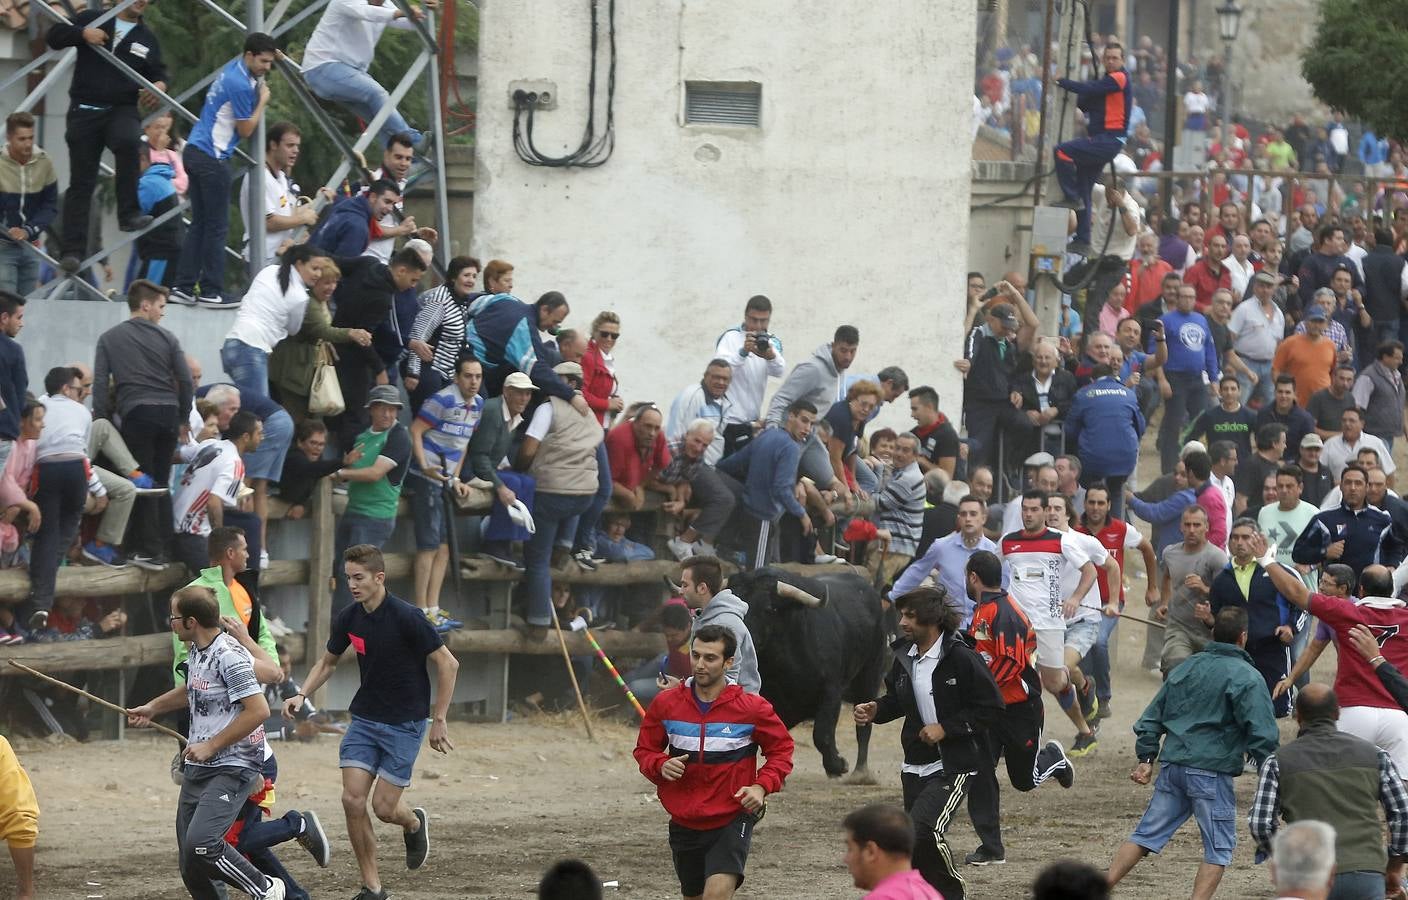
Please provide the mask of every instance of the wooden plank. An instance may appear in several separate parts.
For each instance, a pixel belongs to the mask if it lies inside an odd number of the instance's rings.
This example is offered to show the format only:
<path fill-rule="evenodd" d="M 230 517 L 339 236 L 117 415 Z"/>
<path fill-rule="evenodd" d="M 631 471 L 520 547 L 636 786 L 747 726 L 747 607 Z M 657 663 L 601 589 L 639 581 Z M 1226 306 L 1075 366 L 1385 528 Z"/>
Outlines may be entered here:
<path fill-rule="evenodd" d="M 663 584 L 664 579 L 678 580 L 681 563 L 670 559 L 603 564 L 594 571 L 585 571 L 574 563 L 566 568 L 552 570 L 552 580 L 574 584 L 612 586 L 658 583 Z M 461 560 L 462 577 L 469 581 L 522 581 L 523 574 L 490 560 L 475 557 Z M 785 563 L 775 567 L 791 572 L 812 577 L 851 571 L 868 578 L 869 574 L 863 568 L 840 564 L 812 565 Z M 725 577 L 738 572 L 740 567 L 725 561 L 722 566 Z"/>
<path fill-rule="evenodd" d="M 170 665 L 173 655 L 170 631 L 154 634 L 52 643 L 32 643 L 0 647 L 0 677 L 23 675 L 21 671 L 4 663 L 11 659 L 46 673 L 89 670 L 94 671 L 132 668 L 150 665 Z M 304 646 L 294 640 L 286 644 L 296 664 L 304 659 Z"/>
<path fill-rule="evenodd" d="M 335 529 L 332 499 L 333 499 L 331 480 L 324 478 L 315 487 L 310 518 L 311 532 L 306 577 L 308 588 L 307 630 L 304 648 L 306 658 L 313 661 L 320 658 L 329 638 L 332 593 L 329 579 L 333 563 Z"/>
<path fill-rule="evenodd" d="M 485 654 L 557 655 L 561 651 L 554 635 L 531 643 L 519 629 L 495 629 L 491 630 L 458 630 L 446 635 L 446 644 L 456 655 Z M 667 650 L 663 634 L 643 632 L 604 630 L 592 631 L 603 651 L 612 658 L 645 658 Z M 583 633 L 563 632 L 569 653 L 576 655 L 591 655 L 594 651 Z"/>
<path fill-rule="evenodd" d="M 169 590 L 187 581 L 184 566 L 173 564 L 161 572 L 152 572 L 133 566 L 114 568 L 103 566 L 65 566 L 58 569 L 55 596 L 78 596 L 103 597 Z M 2 569 L 0 573 L 0 602 L 15 603 L 26 599 L 31 591 L 27 569 Z"/>

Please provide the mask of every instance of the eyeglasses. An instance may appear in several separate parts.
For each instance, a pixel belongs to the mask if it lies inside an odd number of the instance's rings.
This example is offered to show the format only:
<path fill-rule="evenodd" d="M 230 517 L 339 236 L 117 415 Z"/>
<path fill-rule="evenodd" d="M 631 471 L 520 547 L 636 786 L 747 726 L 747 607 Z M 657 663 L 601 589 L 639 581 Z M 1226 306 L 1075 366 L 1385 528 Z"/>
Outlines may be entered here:
<path fill-rule="evenodd" d="M 173 615 L 166 618 L 169 625 L 172 622 L 185 619 L 190 618 L 190 616 L 180 615 Z"/>
<path fill-rule="evenodd" d="M 617 340 L 620 336 L 620 332 L 614 332 L 598 331 L 597 334 L 599 340 Z"/>

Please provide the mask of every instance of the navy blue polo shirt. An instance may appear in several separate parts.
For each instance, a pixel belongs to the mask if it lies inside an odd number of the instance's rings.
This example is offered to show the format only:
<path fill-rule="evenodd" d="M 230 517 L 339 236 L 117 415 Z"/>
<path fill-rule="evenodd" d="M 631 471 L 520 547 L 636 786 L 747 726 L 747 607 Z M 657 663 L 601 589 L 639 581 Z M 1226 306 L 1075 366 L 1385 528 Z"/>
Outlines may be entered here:
<path fill-rule="evenodd" d="M 356 716 L 387 724 L 398 724 L 429 718 L 431 693 L 426 658 L 442 646 L 441 637 L 419 609 L 389 593 L 373 613 L 367 614 L 360 603 L 353 603 L 334 616 L 327 651 L 340 656 L 350 645 L 356 652 L 362 682 L 350 705 L 350 712 Z"/>

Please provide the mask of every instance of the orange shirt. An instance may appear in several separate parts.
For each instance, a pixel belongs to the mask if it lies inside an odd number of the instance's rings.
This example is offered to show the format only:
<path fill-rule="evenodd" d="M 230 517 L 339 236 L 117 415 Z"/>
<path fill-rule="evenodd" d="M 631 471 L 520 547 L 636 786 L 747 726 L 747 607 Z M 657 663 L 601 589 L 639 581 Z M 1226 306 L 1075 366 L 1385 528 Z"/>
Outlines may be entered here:
<path fill-rule="evenodd" d="M 227 586 L 234 606 L 242 623 L 247 626 L 251 620 L 253 603 L 246 590 L 238 581 L 232 580 Z"/>
<path fill-rule="evenodd" d="M 1336 359 L 1335 344 L 1325 335 L 1313 342 L 1308 334 L 1296 334 L 1282 341 L 1273 359 L 1273 372 L 1291 374 L 1295 378 L 1298 401 L 1302 408 L 1307 406 L 1312 394 L 1330 385 L 1332 372 Z"/>

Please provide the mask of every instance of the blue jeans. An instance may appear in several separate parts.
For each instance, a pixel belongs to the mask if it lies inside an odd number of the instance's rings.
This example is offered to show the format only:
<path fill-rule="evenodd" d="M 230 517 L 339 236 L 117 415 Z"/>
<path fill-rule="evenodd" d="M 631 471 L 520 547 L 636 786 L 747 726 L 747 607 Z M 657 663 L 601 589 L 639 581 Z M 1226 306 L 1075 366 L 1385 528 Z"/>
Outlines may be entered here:
<path fill-rule="evenodd" d="M 560 531 L 564 530 L 569 520 L 586 513 L 594 501 L 593 494 L 569 495 L 539 492 L 535 496 L 533 514 L 537 530 L 525 545 L 527 596 L 525 621 L 531 626 L 546 626 L 552 623 L 551 592 L 552 574 L 550 569 L 552 550 Z"/>
<path fill-rule="evenodd" d="M 332 611 L 334 615 L 354 602 L 347 585 L 343 562 L 343 556 L 347 548 L 361 544 L 369 544 L 381 548 L 391 537 L 395 528 L 395 518 L 380 519 L 350 512 L 344 514 L 338 521 L 335 540 L 334 568 L 335 586 Z"/>
<path fill-rule="evenodd" d="M 415 545 L 418 552 L 435 550 L 448 542 L 448 534 L 445 525 L 445 488 L 424 475 L 412 459 L 402 493 L 407 495 L 414 525 Z"/>
<path fill-rule="evenodd" d="M 1102 616 L 1097 641 L 1081 662 L 1081 669 L 1087 676 L 1094 679 L 1096 686 L 1096 695 L 1103 705 L 1112 698 L 1112 690 L 1108 645 L 1119 621 L 1119 617 L 1108 617 Z"/>
<path fill-rule="evenodd" d="M 1056 172 L 1061 189 L 1067 200 L 1080 199 L 1084 205 L 1078 213 L 1073 240 L 1089 244 L 1091 239 L 1091 195 L 1094 182 L 1101 174 L 1102 169 L 1118 155 L 1124 144 L 1112 135 L 1103 134 L 1087 137 L 1079 137 L 1059 144 L 1054 151 Z"/>
<path fill-rule="evenodd" d="M 1385 887 L 1384 876 L 1381 871 L 1362 871 L 1339 872 L 1335 874 L 1327 900 L 1382 900 L 1385 896 Z"/>
<path fill-rule="evenodd" d="M 251 394 L 269 397 L 268 353 L 234 338 L 227 338 L 221 346 L 220 355 L 222 366 L 232 382 L 240 391 L 242 396 Z"/>
<path fill-rule="evenodd" d="M 597 445 L 596 451 L 598 474 L 598 488 L 591 504 L 574 525 L 570 526 L 567 534 L 572 537 L 571 548 L 574 551 L 586 550 L 594 553 L 596 544 L 596 529 L 601 516 L 611 497 L 613 485 L 608 457 L 604 441 Z"/>
<path fill-rule="evenodd" d="M 225 261 L 224 256 L 229 224 L 229 211 L 232 175 L 229 161 L 215 159 L 188 142 L 181 156 L 189 179 L 188 195 L 191 205 L 191 223 L 186 233 L 174 282 L 175 288 L 191 295 L 199 282 L 201 296 L 212 297 L 223 295 Z"/>
<path fill-rule="evenodd" d="M 1236 844 L 1236 813 L 1232 775 L 1171 763 L 1163 763 L 1155 783 L 1154 792 L 1145 813 L 1129 840 L 1154 853 L 1159 853 L 1190 815 L 1196 819 L 1204 847 L 1203 862 L 1224 867 L 1230 864 Z"/>
<path fill-rule="evenodd" d="M 1250 406 L 1259 398 L 1262 406 L 1268 405 L 1273 401 L 1274 385 L 1271 360 L 1261 361 L 1241 357 L 1243 363 L 1257 375 L 1258 381 L 1256 385 L 1252 386 L 1249 379 L 1242 371 L 1236 374 L 1243 404 Z"/>
<path fill-rule="evenodd" d="M 1167 400 L 1158 436 L 1158 447 L 1163 472 L 1172 472 L 1177 464 L 1182 446 L 1180 438 L 1185 427 L 1210 404 L 1210 394 L 1202 379 L 1202 373 L 1178 372 L 1165 372 L 1173 395 Z"/>
<path fill-rule="evenodd" d="M 366 72 L 345 63 L 335 61 L 325 63 L 303 74 L 313 93 L 321 99 L 337 102 L 349 108 L 366 123 L 370 123 L 388 101 L 390 93 Z M 400 133 L 408 134 L 418 146 L 423 135 L 411 127 L 394 107 L 377 135 L 377 149 L 384 149 L 390 137 Z"/>
<path fill-rule="evenodd" d="M 21 245 L 7 238 L 0 238 L 0 290 L 9 291 L 25 297 L 36 287 L 38 278 L 38 257 Z"/>
<path fill-rule="evenodd" d="M 527 541 L 531 536 L 525 528 L 514 523 L 509 516 L 507 510 L 495 497 L 491 511 L 482 534 L 484 540 L 496 542 Z M 532 513 L 535 509 L 535 481 L 533 477 L 524 473 L 517 473 L 504 470 L 498 473 L 501 480 Z"/>
<path fill-rule="evenodd" d="M 245 457 L 247 478 L 260 479 L 277 482 L 281 478 L 282 467 L 292 441 L 294 426 L 291 416 L 284 409 L 278 409 L 264 420 L 263 437 L 259 446 Z"/>

